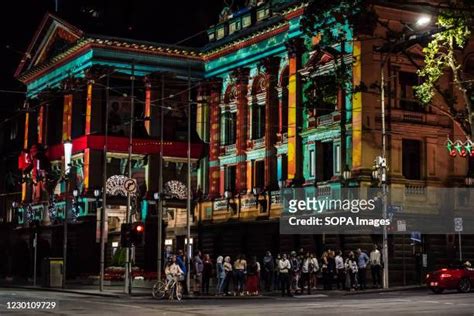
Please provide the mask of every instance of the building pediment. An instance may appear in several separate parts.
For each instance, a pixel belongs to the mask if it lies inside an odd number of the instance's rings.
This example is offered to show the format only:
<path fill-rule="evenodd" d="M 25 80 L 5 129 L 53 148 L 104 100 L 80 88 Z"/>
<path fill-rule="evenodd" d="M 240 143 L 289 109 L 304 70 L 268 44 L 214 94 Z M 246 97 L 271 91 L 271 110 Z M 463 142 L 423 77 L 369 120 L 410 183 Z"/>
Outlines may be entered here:
<path fill-rule="evenodd" d="M 63 52 L 72 45 L 78 41 L 83 35 L 83 31 L 75 27 L 61 19 L 49 13 L 44 17 L 23 58 L 15 73 L 15 77 L 19 76 L 24 72 L 34 67 L 39 66 L 49 60 L 53 57 Z"/>

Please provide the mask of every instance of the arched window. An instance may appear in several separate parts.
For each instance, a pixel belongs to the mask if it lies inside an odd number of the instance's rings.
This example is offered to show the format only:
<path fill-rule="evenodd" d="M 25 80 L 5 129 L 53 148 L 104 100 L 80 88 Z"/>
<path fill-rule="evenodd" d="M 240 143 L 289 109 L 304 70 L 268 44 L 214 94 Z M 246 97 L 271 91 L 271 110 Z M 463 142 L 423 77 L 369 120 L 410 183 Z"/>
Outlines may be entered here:
<path fill-rule="evenodd" d="M 281 129 L 281 133 L 284 134 L 288 132 L 288 98 L 289 70 L 287 66 L 282 73 L 281 76 L 280 83 L 282 91 L 281 96 L 281 107 L 280 111 Z"/>
<path fill-rule="evenodd" d="M 252 139 L 259 139 L 265 137 L 265 123 L 266 119 L 265 106 L 266 97 L 265 88 L 266 81 L 263 75 L 255 78 L 253 83 L 252 92 L 251 122 L 252 126 Z"/>
<path fill-rule="evenodd" d="M 237 94 L 237 89 L 235 85 L 230 85 L 227 89 L 224 98 L 224 102 L 226 105 L 221 113 L 221 145 L 231 145 L 236 143 L 236 139 L 237 119 L 236 112 L 231 109 L 235 109 L 235 105 Z"/>

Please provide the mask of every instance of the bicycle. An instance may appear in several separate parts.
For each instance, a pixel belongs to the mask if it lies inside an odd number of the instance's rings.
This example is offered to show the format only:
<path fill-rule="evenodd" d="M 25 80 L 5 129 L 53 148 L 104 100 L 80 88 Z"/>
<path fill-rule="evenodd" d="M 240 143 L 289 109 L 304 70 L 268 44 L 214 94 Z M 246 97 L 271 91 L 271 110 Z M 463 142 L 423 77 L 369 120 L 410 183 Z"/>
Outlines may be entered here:
<path fill-rule="evenodd" d="M 156 282 L 152 290 L 152 296 L 157 299 L 163 299 L 166 295 L 171 300 L 175 299 L 179 301 L 183 298 L 182 297 L 181 287 L 178 280 L 179 276 L 173 276 L 172 280 L 160 281 Z"/>

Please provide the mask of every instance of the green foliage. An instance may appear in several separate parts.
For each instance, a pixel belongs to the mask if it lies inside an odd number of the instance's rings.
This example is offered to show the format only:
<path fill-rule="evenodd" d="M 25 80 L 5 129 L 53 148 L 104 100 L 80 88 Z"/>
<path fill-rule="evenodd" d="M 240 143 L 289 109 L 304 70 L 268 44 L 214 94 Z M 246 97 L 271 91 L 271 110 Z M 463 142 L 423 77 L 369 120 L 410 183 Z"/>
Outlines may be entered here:
<path fill-rule="evenodd" d="M 437 25 L 441 30 L 434 34 L 433 38 L 423 50 L 425 57 L 425 64 L 423 68 L 418 71 L 418 75 L 423 79 L 423 83 L 415 87 L 416 97 L 424 104 L 428 104 L 432 99 L 435 93 L 437 83 L 444 73 L 446 69 L 450 69 L 453 73 L 454 77 L 454 82 L 460 90 L 464 91 L 464 86 L 459 76 L 461 65 L 456 58 L 456 49 L 463 48 L 468 40 L 471 33 L 468 25 L 467 18 L 461 14 L 457 14 L 453 12 L 444 12 L 438 16 Z"/>
<path fill-rule="evenodd" d="M 301 25 L 303 30 L 309 38 L 319 35 L 320 39 L 319 43 L 311 49 L 315 50 L 316 57 L 321 56 L 325 52 L 329 53 L 334 57 L 333 66 L 329 72 L 323 75 L 319 75 L 312 78 L 304 88 L 305 99 L 304 104 L 306 108 L 327 113 L 335 109 L 338 89 L 343 87 L 348 93 L 352 85 L 352 70 L 350 66 L 342 64 L 342 58 L 347 52 L 347 46 L 354 34 L 371 34 L 377 22 L 377 17 L 375 13 L 365 0 L 313 0 L 308 2 L 305 12 L 301 20 Z M 319 58 L 314 58 L 316 62 Z"/>
<path fill-rule="evenodd" d="M 376 14 L 364 0 L 313 0 L 309 2 L 301 21 L 302 28 L 307 35 L 311 37 L 317 34 L 321 35 L 323 45 L 331 45 L 335 43 L 339 43 L 342 39 L 346 39 L 352 36 L 353 33 L 362 33 L 366 34 L 372 32 L 377 20 Z"/>

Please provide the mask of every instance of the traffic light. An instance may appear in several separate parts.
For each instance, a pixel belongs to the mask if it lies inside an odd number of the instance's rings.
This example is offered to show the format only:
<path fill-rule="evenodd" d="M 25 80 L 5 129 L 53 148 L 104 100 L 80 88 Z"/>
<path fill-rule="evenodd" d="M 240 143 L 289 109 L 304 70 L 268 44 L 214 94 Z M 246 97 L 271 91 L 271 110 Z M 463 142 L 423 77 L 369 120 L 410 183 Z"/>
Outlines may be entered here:
<path fill-rule="evenodd" d="M 139 245 L 143 244 L 144 238 L 143 238 L 145 227 L 143 223 L 141 222 L 137 222 L 133 223 L 129 223 L 123 224 L 121 226 L 121 247 L 130 247 L 133 245 Z"/>
<path fill-rule="evenodd" d="M 132 229 L 132 224 L 130 223 L 125 223 L 121 225 L 121 247 L 126 248 L 131 247 L 132 243 L 131 235 Z"/>
<path fill-rule="evenodd" d="M 143 242 L 144 238 L 143 238 L 145 227 L 143 223 L 141 222 L 136 222 L 132 224 L 131 233 L 131 240 L 132 244 L 136 246 L 139 245 L 143 244 Z"/>

